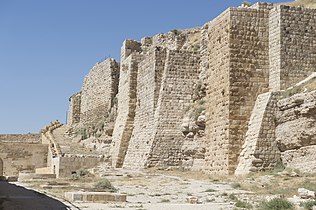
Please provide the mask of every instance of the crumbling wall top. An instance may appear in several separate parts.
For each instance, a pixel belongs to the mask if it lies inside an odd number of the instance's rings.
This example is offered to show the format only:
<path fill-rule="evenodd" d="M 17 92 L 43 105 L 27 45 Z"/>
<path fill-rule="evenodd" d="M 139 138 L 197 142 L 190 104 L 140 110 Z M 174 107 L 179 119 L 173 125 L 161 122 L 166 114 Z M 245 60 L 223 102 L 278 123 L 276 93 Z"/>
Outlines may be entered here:
<path fill-rule="evenodd" d="M 132 40 L 128 39 L 123 42 L 123 45 L 121 49 L 121 58 L 122 58 L 126 59 L 131 53 L 136 52 L 141 52 L 142 50 L 141 46 L 143 45 L 139 42 L 135 40 Z"/>

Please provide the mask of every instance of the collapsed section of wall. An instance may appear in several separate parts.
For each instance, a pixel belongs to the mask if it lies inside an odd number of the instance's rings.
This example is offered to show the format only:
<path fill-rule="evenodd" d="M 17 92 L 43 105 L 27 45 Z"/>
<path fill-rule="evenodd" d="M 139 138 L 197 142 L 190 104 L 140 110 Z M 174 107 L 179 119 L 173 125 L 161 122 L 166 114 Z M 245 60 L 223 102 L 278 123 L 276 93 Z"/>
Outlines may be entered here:
<path fill-rule="evenodd" d="M 315 39 L 316 39 L 316 9 L 309 9 L 301 7 L 293 7 L 282 5 L 280 5 L 271 10 L 270 17 L 270 47 L 271 45 L 270 54 L 270 75 L 271 73 L 270 89 L 274 90 L 283 90 L 288 88 L 307 77 L 309 75 L 315 70 L 316 60 L 316 55 L 315 51 L 316 45 Z"/>
<path fill-rule="evenodd" d="M 96 120 L 107 116 L 113 104 L 114 98 L 118 91 L 119 66 L 117 62 L 113 59 L 107 59 L 104 61 L 96 64 L 85 78 L 83 86 L 81 92 L 81 104 L 80 109 L 81 111 L 80 122 L 84 124 L 90 123 Z"/>

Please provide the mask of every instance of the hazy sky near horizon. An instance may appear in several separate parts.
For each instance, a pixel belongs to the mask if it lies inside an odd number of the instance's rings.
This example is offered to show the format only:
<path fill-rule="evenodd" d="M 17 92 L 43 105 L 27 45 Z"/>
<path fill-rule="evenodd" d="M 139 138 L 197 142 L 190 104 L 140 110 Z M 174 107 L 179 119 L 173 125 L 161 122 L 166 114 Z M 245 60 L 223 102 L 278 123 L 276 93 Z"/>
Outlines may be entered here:
<path fill-rule="evenodd" d="M 80 90 L 84 77 L 95 63 L 107 57 L 113 57 L 118 60 L 121 44 L 127 38 L 138 40 L 146 36 L 150 36 L 175 29 L 182 29 L 200 26 L 214 18 L 228 7 L 240 6 L 242 0 L 158 0 L 154 1 L 144 0 L 46 0 L 0 0 L 0 133 L 20 133 L 37 132 L 51 121 L 58 120 L 65 123 L 69 97 Z M 269 2 L 276 3 L 283 1 L 275 0 Z"/>

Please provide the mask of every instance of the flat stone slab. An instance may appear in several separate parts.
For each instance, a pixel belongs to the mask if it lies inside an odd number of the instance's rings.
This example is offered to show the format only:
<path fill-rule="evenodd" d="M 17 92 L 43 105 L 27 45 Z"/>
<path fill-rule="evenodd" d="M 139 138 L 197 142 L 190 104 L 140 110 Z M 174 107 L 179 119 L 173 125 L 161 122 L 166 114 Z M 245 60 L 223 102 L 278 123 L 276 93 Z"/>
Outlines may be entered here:
<path fill-rule="evenodd" d="M 97 202 L 95 203 L 102 202 L 126 202 L 126 200 L 127 196 L 125 194 L 121 194 L 105 192 L 65 192 L 65 199 L 71 202 L 78 202 L 76 201 L 85 202 Z"/>
<path fill-rule="evenodd" d="M 70 186 L 64 185 L 40 185 L 41 188 L 46 189 L 65 189 L 69 187 Z"/>

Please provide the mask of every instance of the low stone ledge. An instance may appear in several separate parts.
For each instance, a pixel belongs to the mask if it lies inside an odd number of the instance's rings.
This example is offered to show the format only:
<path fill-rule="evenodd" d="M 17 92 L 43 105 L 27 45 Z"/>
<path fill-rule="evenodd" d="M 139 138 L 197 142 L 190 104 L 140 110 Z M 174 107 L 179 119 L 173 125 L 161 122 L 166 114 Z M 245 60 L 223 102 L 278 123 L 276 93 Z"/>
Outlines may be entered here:
<path fill-rule="evenodd" d="M 18 177 L 18 181 L 30 181 L 39 180 L 54 179 L 56 178 L 56 174 L 40 174 L 30 173 L 26 173 L 20 172 Z"/>
<path fill-rule="evenodd" d="M 123 194 L 112 193 L 104 192 L 65 192 L 65 199 L 71 202 L 79 202 L 77 201 L 84 202 L 126 202 L 126 200 L 127 196 Z"/>

